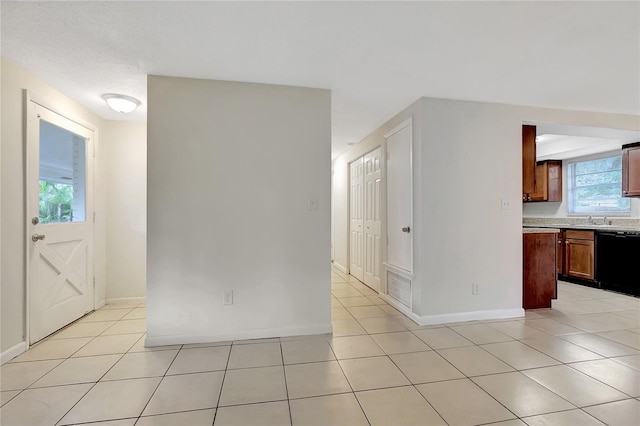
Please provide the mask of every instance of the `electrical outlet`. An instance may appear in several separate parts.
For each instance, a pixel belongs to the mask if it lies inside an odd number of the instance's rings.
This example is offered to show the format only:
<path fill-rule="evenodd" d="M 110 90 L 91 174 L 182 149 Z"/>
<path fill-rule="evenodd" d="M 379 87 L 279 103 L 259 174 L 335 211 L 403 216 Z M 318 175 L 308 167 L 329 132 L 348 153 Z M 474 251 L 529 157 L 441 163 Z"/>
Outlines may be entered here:
<path fill-rule="evenodd" d="M 478 295 L 480 294 L 480 290 L 479 285 L 478 283 L 472 283 L 472 294 L 474 295 Z"/>
<path fill-rule="evenodd" d="M 226 290 L 224 293 L 223 301 L 223 305 L 232 305 L 233 303 L 233 290 Z"/>
<path fill-rule="evenodd" d="M 511 209 L 511 205 L 510 202 L 508 198 L 503 197 L 502 199 L 501 197 L 501 209 L 504 210 L 509 210 Z"/>

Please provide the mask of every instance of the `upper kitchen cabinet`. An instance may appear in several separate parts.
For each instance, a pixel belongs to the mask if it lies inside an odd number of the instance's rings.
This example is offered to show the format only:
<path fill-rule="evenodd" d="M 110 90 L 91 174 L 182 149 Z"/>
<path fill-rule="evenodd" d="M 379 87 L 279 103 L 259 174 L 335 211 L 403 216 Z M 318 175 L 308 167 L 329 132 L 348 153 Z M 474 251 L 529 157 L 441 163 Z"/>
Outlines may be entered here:
<path fill-rule="evenodd" d="M 558 160 L 548 160 L 546 161 L 541 161 L 536 164 L 535 181 L 535 190 L 528 201 L 537 201 L 558 202 L 562 201 L 562 161 Z"/>
<path fill-rule="evenodd" d="M 536 186 L 536 126 L 528 125 L 522 125 L 522 197 L 523 201 L 531 201 L 532 196 L 535 192 Z"/>
<path fill-rule="evenodd" d="M 634 142 L 636 143 L 627 144 L 622 146 L 622 193 L 623 197 L 640 197 L 640 142 Z"/>

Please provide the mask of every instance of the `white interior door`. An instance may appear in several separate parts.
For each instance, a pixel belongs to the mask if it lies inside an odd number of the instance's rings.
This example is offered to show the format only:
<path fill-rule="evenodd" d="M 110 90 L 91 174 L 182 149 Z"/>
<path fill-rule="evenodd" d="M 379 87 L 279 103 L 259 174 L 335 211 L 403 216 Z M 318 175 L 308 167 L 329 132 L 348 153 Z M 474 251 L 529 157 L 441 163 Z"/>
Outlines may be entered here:
<path fill-rule="evenodd" d="M 363 245 L 364 240 L 363 229 L 363 186 L 364 182 L 363 173 L 363 158 L 361 157 L 350 164 L 350 195 L 349 199 L 350 205 L 350 274 L 361 281 L 364 281 L 364 273 L 363 262 L 364 258 Z"/>
<path fill-rule="evenodd" d="M 27 169 L 27 208 L 28 266 L 29 342 L 34 343 L 94 309 L 93 260 L 93 213 L 92 182 L 93 132 L 82 126 L 30 101 L 28 106 Z"/>
<path fill-rule="evenodd" d="M 381 147 L 364 156 L 364 257 L 364 283 L 375 290 L 380 292 L 381 274 L 381 216 L 380 212 L 381 186 L 382 177 L 381 168 Z"/>
<path fill-rule="evenodd" d="M 412 210 L 413 206 L 412 195 L 412 161 L 411 156 L 412 130 L 411 121 L 404 123 L 385 136 L 387 141 L 386 146 L 386 180 L 387 190 L 386 194 L 387 216 L 387 263 L 392 266 L 411 273 L 413 269 L 413 245 L 412 236 L 413 231 Z"/>

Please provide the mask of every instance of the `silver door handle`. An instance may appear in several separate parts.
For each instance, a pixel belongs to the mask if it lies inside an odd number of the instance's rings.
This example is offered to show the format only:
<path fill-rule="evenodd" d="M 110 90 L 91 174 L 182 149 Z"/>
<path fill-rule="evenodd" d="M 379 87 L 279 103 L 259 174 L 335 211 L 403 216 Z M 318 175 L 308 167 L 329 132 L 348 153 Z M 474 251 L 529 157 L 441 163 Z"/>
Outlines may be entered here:
<path fill-rule="evenodd" d="M 402 230 L 402 232 L 409 233 L 410 231 L 410 227 L 404 227 L 400 230 Z"/>
<path fill-rule="evenodd" d="M 33 242 L 37 242 L 39 240 L 43 240 L 45 239 L 45 235 L 41 234 L 33 234 L 32 236 L 32 240 Z"/>

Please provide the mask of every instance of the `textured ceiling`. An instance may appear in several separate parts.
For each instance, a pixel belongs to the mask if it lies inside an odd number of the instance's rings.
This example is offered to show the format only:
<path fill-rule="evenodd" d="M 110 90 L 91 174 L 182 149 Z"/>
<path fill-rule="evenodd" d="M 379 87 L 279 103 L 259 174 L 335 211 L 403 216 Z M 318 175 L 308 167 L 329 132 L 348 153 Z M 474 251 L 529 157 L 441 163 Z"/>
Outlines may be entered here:
<path fill-rule="evenodd" d="M 640 114 L 640 2 L 210 2 L 1 2 L 1 55 L 107 119 L 146 120 L 146 78 L 147 74 L 256 82 L 332 89 L 333 145 L 334 155 L 344 150 L 347 143 L 356 142 L 421 96 L 450 98 L 619 113 Z M 142 99 L 143 107 L 128 117 L 110 111 L 100 96 L 113 91 Z"/>

